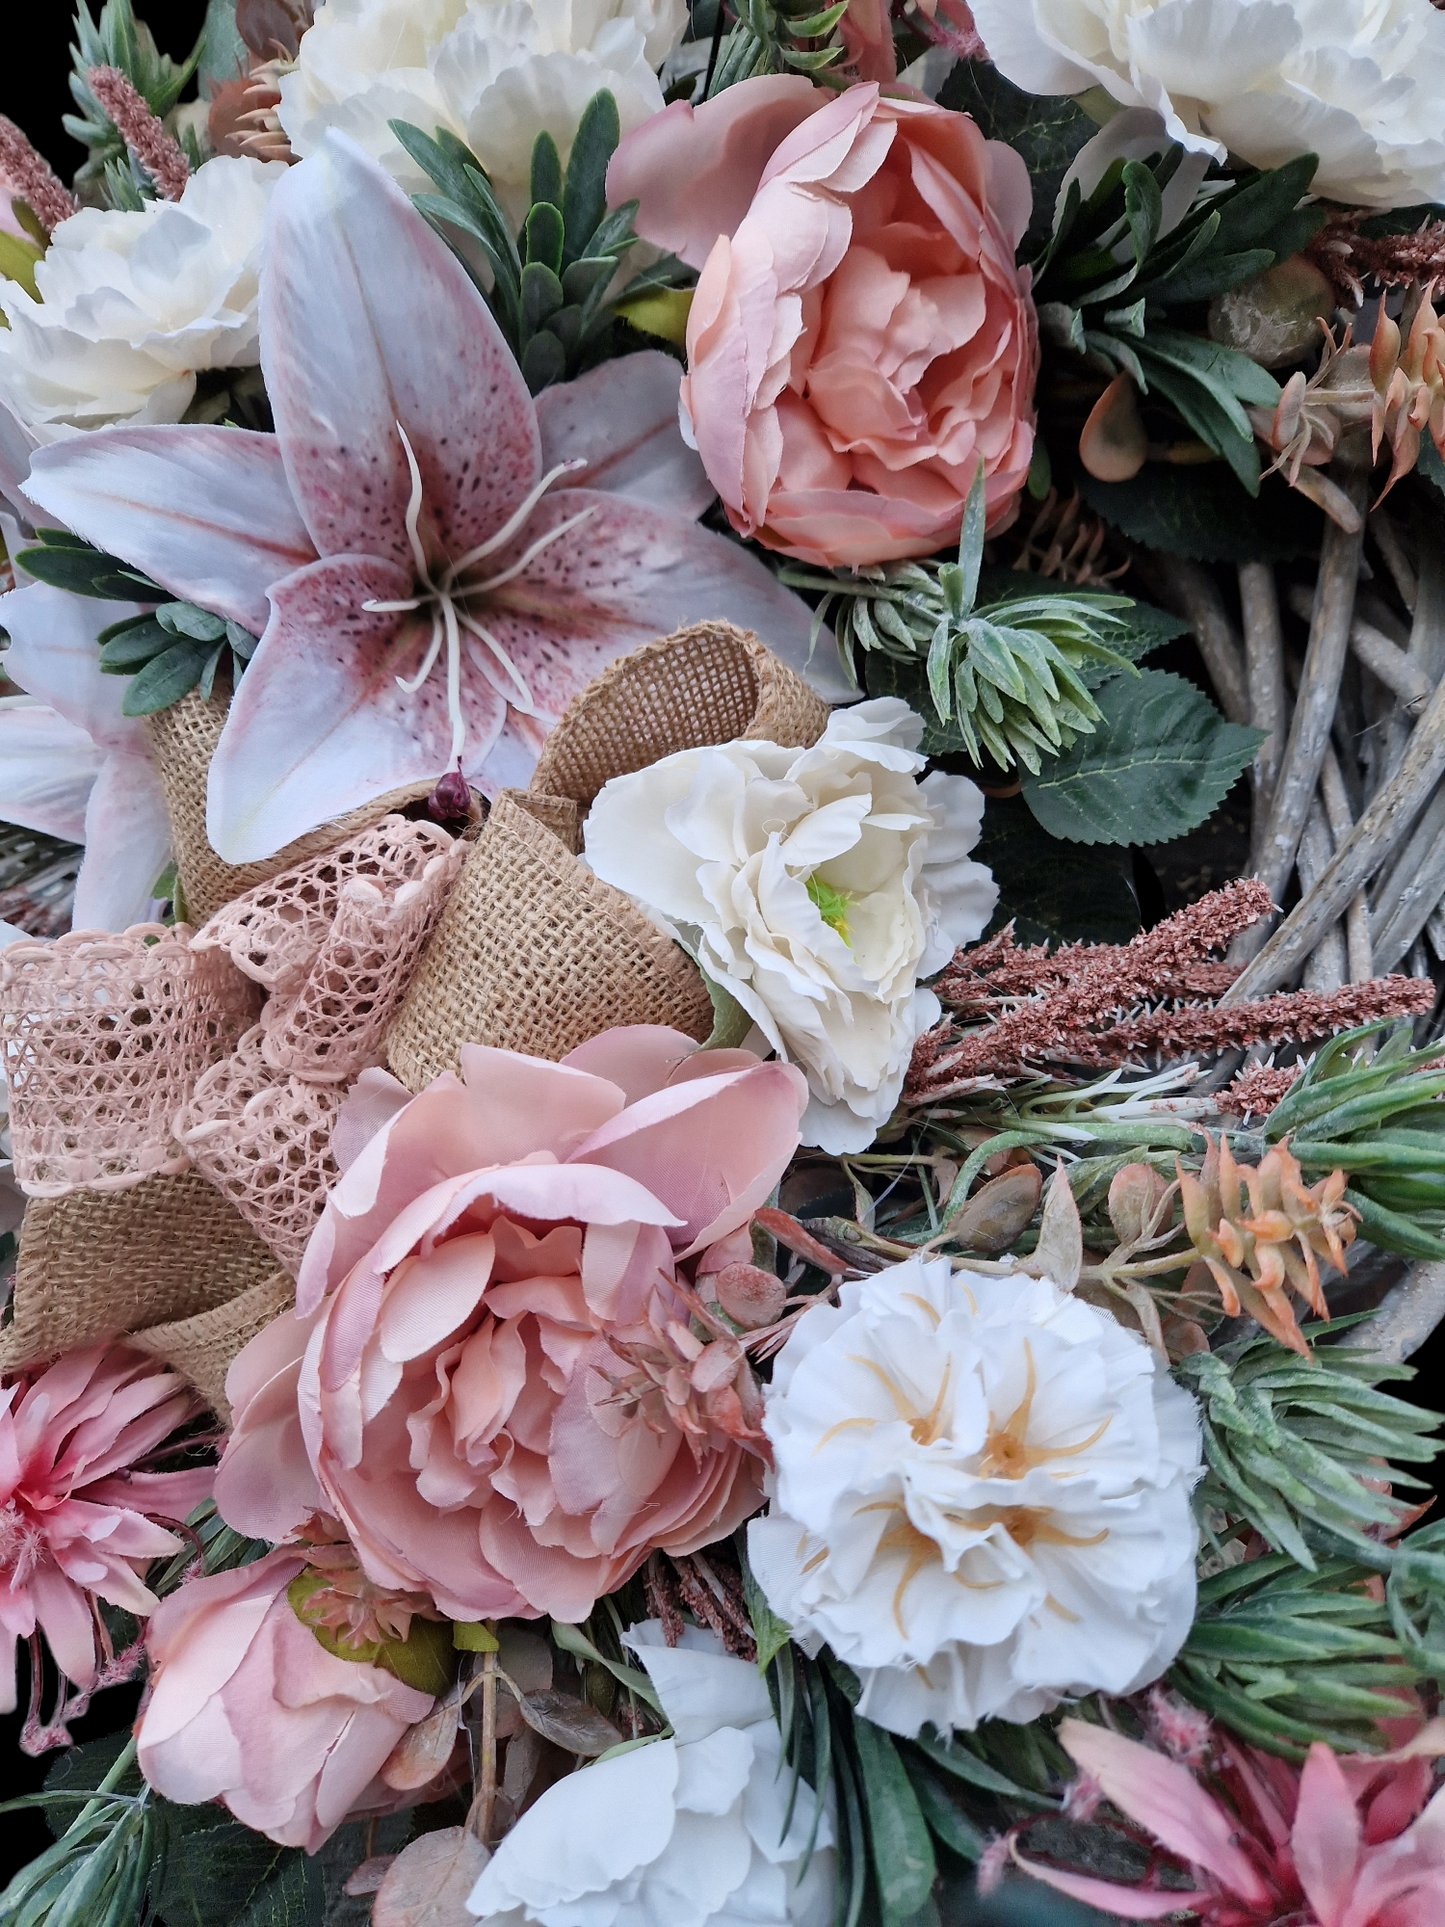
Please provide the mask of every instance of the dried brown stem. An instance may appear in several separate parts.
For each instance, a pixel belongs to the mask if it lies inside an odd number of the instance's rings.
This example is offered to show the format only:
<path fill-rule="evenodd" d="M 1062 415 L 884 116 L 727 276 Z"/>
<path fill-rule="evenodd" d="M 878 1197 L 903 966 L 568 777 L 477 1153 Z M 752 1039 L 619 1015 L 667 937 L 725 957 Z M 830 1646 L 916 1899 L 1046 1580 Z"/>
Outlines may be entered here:
<path fill-rule="evenodd" d="M 1251 766 L 1254 823 L 1261 832 L 1270 808 L 1284 749 L 1289 703 L 1285 682 L 1279 605 L 1272 568 L 1266 562 L 1241 563 L 1239 573 L 1250 724 L 1266 733 Z M 1257 868 L 1257 851 L 1252 864 Z"/>
<path fill-rule="evenodd" d="M 1151 555 L 1148 569 L 1162 584 L 1168 598 L 1190 626 L 1224 714 L 1231 721 L 1244 724 L 1250 717 L 1250 700 L 1240 640 L 1212 577 L 1200 564 L 1178 557 Z"/>

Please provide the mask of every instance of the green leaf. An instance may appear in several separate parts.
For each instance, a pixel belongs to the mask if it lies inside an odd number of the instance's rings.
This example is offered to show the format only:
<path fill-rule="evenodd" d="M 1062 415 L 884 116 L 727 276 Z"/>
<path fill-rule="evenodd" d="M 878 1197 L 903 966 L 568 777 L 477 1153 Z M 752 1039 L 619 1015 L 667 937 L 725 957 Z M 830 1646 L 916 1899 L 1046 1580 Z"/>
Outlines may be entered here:
<path fill-rule="evenodd" d="M 855 1717 L 853 1733 L 862 1778 L 873 1863 L 884 1927 L 893 1927 L 919 1911 L 929 1900 L 937 1869 L 928 1827 L 911 1783 L 891 1736 L 865 1719 Z"/>
<path fill-rule="evenodd" d="M 1206 300 L 1245 281 L 1269 268 L 1276 260 L 1274 249 L 1265 248 L 1224 255 L 1208 254 L 1204 259 L 1192 261 L 1159 279 L 1137 284 L 1140 296 L 1158 303 L 1179 304 Z"/>
<path fill-rule="evenodd" d="M 1221 217 L 1216 243 L 1219 253 L 1229 253 L 1257 247 L 1271 247 L 1271 238 L 1278 226 L 1294 213 L 1302 197 L 1307 193 L 1318 166 L 1318 157 L 1308 152 L 1275 169 L 1255 175 L 1233 193 L 1212 204 Z M 1320 209 L 1316 227 L 1323 225 L 1323 213 Z"/>
<path fill-rule="evenodd" d="M 523 269 L 521 277 L 522 321 L 524 332 L 529 335 L 539 330 L 550 316 L 564 305 L 563 289 L 557 274 L 549 267 L 538 262 L 530 262 Z"/>
<path fill-rule="evenodd" d="M 986 513 L 984 467 L 980 458 L 966 500 L 961 528 L 958 556 L 961 598 L 961 614 L 967 614 L 974 606 L 984 546 Z"/>
<path fill-rule="evenodd" d="M 772 1611 L 748 1564 L 744 1561 L 743 1576 L 745 1600 L 758 1652 L 757 1663 L 760 1671 L 764 1673 L 776 1654 L 788 1644 L 792 1628 Z"/>
<path fill-rule="evenodd" d="M 556 143 L 552 135 L 544 129 L 536 138 L 532 152 L 530 174 L 530 191 L 532 204 L 547 203 L 560 210 L 563 197 L 563 171 Z"/>
<path fill-rule="evenodd" d="M 221 640 L 226 635 L 226 624 L 224 619 L 191 603 L 180 601 L 161 603 L 155 612 L 155 622 L 173 636 L 211 643 Z"/>
<path fill-rule="evenodd" d="M 202 675 L 210 652 L 204 646 L 188 641 L 181 641 L 154 657 L 141 668 L 131 681 L 122 698 L 122 713 L 129 716 L 153 714 L 170 706 L 195 687 Z"/>
<path fill-rule="evenodd" d="M 1032 95 L 1014 86 L 993 66 L 983 61 L 963 61 L 954 66 L 939 95 L 940 105 L 970 114 L 987 138 L 1003 141 L 1021 155 L 1028 167 L 1033 187 L 1033 214 L 1020 248 L 1020 257 L 1030 261 L 1047 245 L 1053 228 L 1054 206 L 1064 174 L 1083 145 L 1098 131 L 1096 124 L 1072 98 Z"/>
<path fill-rule="evenodd" d="M 74 594 L 110 600 L 157 601 L 165 598 L 167 593 L 118 558 L 106 554 L 77 539 L 63 544 L 43 540 L 39 545 L 18 551 L 15 559 L 21 569 L 36 579 Z"/>
<path fill-rule="evenodd" d="M 1237 562 L 1258 559 L 1274 562 L 1318 554 L 1323 521 L 1320 511 L 1277 476 L 1263 479 L 1257 500 L 1250 497 L 1223 463 L 1185 466 L 1150 462 L 1128 482 L 1104 483 L 1080 470 L 1074 480 L 1088 507 L 1133 540 L 1161 552 L 1199 560 Z"/>
<path fill-rule="evenodd" d="M 643 1671 L 607 1657 L 587 1636 L 580 1626 L 554 1620 L 551 1624 L 554 1642 L 562 1650 L 604 1668 L 621 1684 L 658 1713 L 662 1712 L 661 1703 L 648 1675 Z"/>
<path fill-rule="evenodd" d="M 130 674 L 161 652 L 174 646 L 175 638 L 150 617 L 142 617 L 134 621 L 111 626 L 110 630 L 101 633 L 100 666 L 104 672 Z"/>
<path fill-rule="evenodd" d="M 219 1806 L 179 1806 L 163 1800 L 157 1802 L 169 1839 L 164 1885 L 158 1903 L 167 1927 L 320 1927 L 324 1908 L 324 1889 L 319 1865 L 300 1850 L 282 1847 L 239 1823 Z"/>
<path fill-rule="evenodd" d="M 552 383 L 562 379 L 566 371 L 566 356 L 562 343 L 550 332 L 543 331 L 534 335 L 527 343 L 521 358 L 521 368 L 531 393 L 535 395 Z"/>
<path fill-rule="evenodd" d="M 1136 269 L 1142 266 L 1154 244 L 1162 217 L 1162 198 L 1159 186 L 1151 169 L 1139 160 L 1126 160 L 1122 175 L 1125 194 L 1125 216 L 1129 230 L 1133 257 Z"/>
<path fill-rule="evenodd" d="M 522 279 L 524 314 L 530 321 L 528 306 L 528 276 L 532 264 L 542 264 L 554 278 L 561 275 L 564 241 L 563 217 L 557 207 L 546 202 L 536 202 L 529 211 L 524 228 L 526 267 Z M 563 294 L 560 280 L 558 286 L 559 304 Z"/>
<path fill-rule="evenodd" d="M 935 1837 L 955 1854 L 972 1863 L 980 1859 L 987 1843 L 987 1835 L 966 1817 L 948 1793 L 938 1776 L 924 1763 L 905 1750 L 908 1775 L 926 1823 Z"/>
<path fill-rule="evenodd" d="M 1020 944 L 1084 941 L 1114 943 L 1129 941 L 1139 929 L 1138 905 L 1132 889 L 1132 865 L 1126 852 L 1105 848 L 1086 865 L 1080 863 L 1076 848 L 1047 834 L 1020 796 L 987 801 L 980 841 L 973 853 L 977 860 L 988 865 L 1000 887 L 1000 897 L 987 935 L 1013 920 Z"/>
<path fill-rule="evenodd" d="M 1023 795 L 1036 818 L 1051 835 L 1079 843 L 1152 844 L 1170 840 L 1206 820 L 1250 761 L 1263 736 L 1259 731 L 1226 722 L 1203 694 L 1179 677 L 1146 669 L 1137 678 L 1115 677 L 1098 689 L 1097 700 L 1104 717 L 1092 735 L 1081 737 L 1037 775 L 1023 777 Z"/>
<path fill-rule="evenodd" d="M 616 100 L 605 88 L 594 95 L 585 108 L 569 157 L 562 202 L 565 225 L 565 259 L 569 263 L 589 252 L 588 244 L 606 211 L 606 176 L 608 165 L 620 139 L 620 122 Z"/>

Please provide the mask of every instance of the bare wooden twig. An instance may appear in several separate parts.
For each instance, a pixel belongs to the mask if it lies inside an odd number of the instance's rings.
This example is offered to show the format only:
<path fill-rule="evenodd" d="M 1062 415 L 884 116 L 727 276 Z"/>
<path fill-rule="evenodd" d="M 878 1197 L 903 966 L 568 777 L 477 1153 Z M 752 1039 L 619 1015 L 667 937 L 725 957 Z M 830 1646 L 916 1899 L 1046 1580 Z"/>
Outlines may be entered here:
<path fill-rule="evenodd" d="M 1324 807 L 1334 848 L 1341 846 L 1353 828 L 1354 818 L 1340 763 L 1332 742 L 1327 748 L 1322 765 L 1319 795 Z M 1362 888 L 1349 900 L 1344 923 L 1347 958 L 1348 981 L 1367 982 L 1374 974 L 1370 937 L 1368 901 Z"/>
<path fill-rule="evenodd" d="M 1349 901 L 1389 857 L 1405 837 L 1420 810 L 1445 773 L 1445 683 L 1440 684 L 1412 734 L 1398 769 L 1379 789 L 1324 872 L 1220 1001 L 1230 1004 L 1267 994 L 1294 976 L 1318 938 L 1340 917 Z"/>
<path fill-rule="evenodd" d="M 1357 612 L 1349 629 L 1349 645 L 1355 654 L 1387 688 L 1391 690 L 1408 710 L 1418 714 L 1428 700 L 1432 683 L 1406 651 L 1395 644 L 1379 627 L 1367 621 Z M 1289 594 L 1290 605 L 1296 614 L 1307 620 L 1311 618 L 1313 603 L 1309 590 L 1302 585 L 1294 585 Z"/>
<path fill-rule="evenodd" d="M 1302 891 L 1307 891 L 1324 871 L 1332 857 L 1334 847 L 1321 799 L 1317 794 L 1311 801 L 1298 849 L 1297 864 Z M 1304 988 L 1327 992 L 1340 988 L 1347 979 L 1345 935 L 1337 923 L 1322 934 L 1306 962 L 1303 977 Z"/>
<path fill-rule="evenodd" d="M 1377 890 L 1370 920 L 1372 947 L 1380 969 L 1390 969 L 1406 954 L 1445 891 L 1445 846 L 1440 841 L 1445 832 L 1445 784 L 1437 790 L 1404 846 L 1403 852 Z"/>
<path fill-rule="evenodd" d="M 1280 615 L 1273 570 L 1266 562 L 1241 563 L 1238 573 L 1243 621 L 1247 688 L 1250 724 L 1266 733 L 1251 766 L 1253 823 L 1261 835 L 1271 806 L 1285 742 L 1289 701 L 1285 685 Z M 1258 849 L 1252 849 L 1252 867 L 1258 863 Z"/>
<path fill-rule="evenodd" d="M 1241 642 L 1213 579 L 1199 563 L 1177 557 L 1157 555 L 1149 557 L 1149 572 L 1160 582 L 1166 597 L 1190 625 L 1224 715 L 1233 722 L 1244 723 L 1249 719 L 1250 705 Z"/>
<path fill-rule="evenodd" d="M 1363 532 L 1347 533 L 1332 522 L 1326 522 L 1309 644 L 1288 738 L 1270 813 L 1260 845 L 1261 857 L 1258 873 L 1278 902 L 1294 864 L 1299 839 L 1319 777 L 1336 702 L 1351 627 Z M 1363 480 L 1351 474 L 1349 484 L 1363 500 Z"/>
<path fill-rule="evenodd" d="M 1400 1362 L 1418 1350 L 1445 1318 L 1445 1262 L 1421 1261 L 1411 1265 L 1404 1278 L 1387 1292 L 1373 1317 L 1345 1332 L 1340 1343 Z"/>
<path fill-rule="evenodd" d="M 1406 556 L 1400 535 L 1388 512 L 1377 508 L 1368 517 L 1368 527 L 1406 608 L 1413 613 L 1416 606 L 1417 583 L 1415 575 Z"/>
<path fill-rule="evenodd" d="M 1407 655 L 1428 686 L 1433 687 L 1445 669 L 1445 558 L 1438 542 L 1426 545 L 1422 553 L 1416 599 Z M 1403 756 L 1410 718 L 1397 711 L 1391 719 L 1387 731 L 1387 769 L 1392 772 Z"/>

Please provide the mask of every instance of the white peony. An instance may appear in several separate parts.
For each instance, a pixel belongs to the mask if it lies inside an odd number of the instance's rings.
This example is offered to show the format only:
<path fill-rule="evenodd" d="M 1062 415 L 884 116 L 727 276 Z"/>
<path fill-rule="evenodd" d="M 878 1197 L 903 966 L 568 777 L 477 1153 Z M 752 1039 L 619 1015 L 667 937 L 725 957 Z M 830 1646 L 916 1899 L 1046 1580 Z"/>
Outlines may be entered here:
<path fill-rule="evenodd" d="M 990 1716 L 1026 1723 L 1066 1698 L 1097 1690 L 1127 1694 L 1159 1676 L 1187 1636 L 1194 1614 L 1196 1531 L 1189 1502 L 1202 1451 L 1194 1405 L 1139 1338 L 1047 1280 L 952 1272 L 948 1259 L 914 1260 L 841 1288 L 841 1307 L 810 1307 L 779 1354 L 762 1421 L 775 1451 L 770 1512 L 749 1526 L 749 1559 L 772 1608 L 810 1651 L 822 1641 L 861 1675 L 863 1716 L 910 1737 L 924 1724 L 968 1731 Z"/>
<path fill-rule="evenodd" d="M 279 118 L 296 154 L 308 155 L 329 127 L 340 127 L 412 190 L 428 186 L 387 126 L 392 117 L 411 121 L 429 135 L 442 126 L 465 141 L 482 162 L 515 214 L 524 205 L 533 143 L 543 129 L 553 134 L 565 162 L 586 104 L 603 87 L 614 93 L 624 134 L 665 104 L 655 71 L 680 39 L 688 19 L 685 0 L 325 0 L 301 42 L 296 69 L 282 79 Z"/>
<path fill-rule="evenodd" d="M 1032 93 L 1078 93 L 1098 84 L 1122 105 L 1151 107 L 1163 115 L 1171 136 L 1190 148 L 1271 168 L 1308 151 L 1321 157 L 1312 191 L 1335 199 L 1385 208 L 1445 199 L 1445 17 L 1427 0 L 1023 0 L 978 0 L 973 15 L 992 59 L 1007 78 Z"/>
<path fill-rule="evenodd" d="M 272 188 L 287 170 L 284 164 L 217 156 L 194 173 L 177 204 L 158 199 L 139 212 L 83 209 L 58 225 L 35 277 L 42 300 L 34 301 L 14 282 L 0 280 L 0 307 L 9 325 L 0 334 L 0 398 L 45 442 L 74 430 L 123 421 L 172 422 L 180 420 L 194 396 L 196 370 L 253 366 L 258 360 L 257 299 L 263 226 Z"/>
<path fill-rule="evenodd" d="M 918 983 L 941 969 L 959 945 L 981 935 L 999 895 L 987 868 L 966 859 L 980 833 L 983 795 L 969 779 L 935 772 L 920 784 L 922 722 L 900 699 L 884 697 L 833 712 L 820 742 L 805 751 L 756 740 L 686 751 L 605 785 L 585 824 L 585 855 L 593 870 L 686 940 L 708 975 L 728 989 L 779 1054 L 805 1071 L 812 1096 L 801 1126 L 803 1141 L 834 1153 L 865 1150 L 896 1104 L 915 1041 L 941 1014 L 937 998 Z"/>
<path fill-rule="evenodd" d="M 627 1635 L 656 1687 L 674 1734 L 597 1763 L 554 1784 L 503 1838 L 468 1899 L 468 1909 L 499 1927 L 706 1927 L 826 1927 L 833 1914 L 833 1837 L 827 1813 L 819 1816 L 814 1852 L 799 1877 L 815 1814 L 813 1794 L 804 1781 L 785 1836 L 783 1826 L 792 1781 L 782 1769 L 781 1744 L 765 1686 L 755 1667 L 727 1655 L 714 1635 L 686 1627 L 679 1646 L 668 1649 L 657 1622 L 646 1622 Z"/>

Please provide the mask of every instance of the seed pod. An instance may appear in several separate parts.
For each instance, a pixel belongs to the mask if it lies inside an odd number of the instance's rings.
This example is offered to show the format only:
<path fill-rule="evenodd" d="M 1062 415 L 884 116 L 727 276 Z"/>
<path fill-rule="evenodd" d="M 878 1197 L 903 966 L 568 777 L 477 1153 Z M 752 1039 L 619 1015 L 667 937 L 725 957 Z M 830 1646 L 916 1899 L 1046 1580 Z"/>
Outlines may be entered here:
<path fill-rule="evenodd" d="M 1042 1179 L 1038 1167 L 1031 1163 L 1011 1167 L 979 1188 L 952 1221 L 951 1229 L 956 1242 L 965 1248 L 991 1254 L 1005 1252 L 1029 1224 L 1037 1208 L 1042 1190 Z"/>

